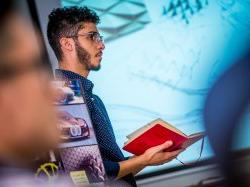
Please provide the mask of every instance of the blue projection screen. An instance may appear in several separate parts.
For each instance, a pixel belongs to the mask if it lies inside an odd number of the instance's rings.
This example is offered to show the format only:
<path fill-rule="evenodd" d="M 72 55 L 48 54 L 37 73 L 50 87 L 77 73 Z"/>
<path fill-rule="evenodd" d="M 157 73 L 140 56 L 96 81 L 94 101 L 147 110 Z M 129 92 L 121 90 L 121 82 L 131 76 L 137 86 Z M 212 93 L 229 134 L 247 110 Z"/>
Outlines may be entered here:
<path fill-rule="evenodd" d="M 61 0 L 61 6 L 87 6 L 96 11 L 102 21 L 98 27 L 106 42 L 101 71 L 91 73 L 89 79 L 95 83 L 94 92 L 102 98 L 106 106 L 111 119 L 119 146 L 122 147 L 127 135 L 142 126 L 159 117 L 169 122 L 187 134 L 198 132 L 204 130 L 202 115 L 205 98 L 209 89 L 222 73 L 231 66 L 236 59 L 243 55 L 249 44 L 250 16 L 249 17 L 250 4 L 248 0 L 144 0 Z M 179 159 L 185 162 L 195 161 L 199 157 L 200 142 L 195 144 L 182 154 Z M 179 161 L 173 161 L 164 165 L 145 169 L 142 174 L 180 165 Z M 210 158 L 213 153 L 206 139 L 202 160 Z M 241 141 L 241 148 L 250 147 L 249 136 L 241 136 L 247 138 Z M 126 156 L 130 154 L 123 152 Z"/>

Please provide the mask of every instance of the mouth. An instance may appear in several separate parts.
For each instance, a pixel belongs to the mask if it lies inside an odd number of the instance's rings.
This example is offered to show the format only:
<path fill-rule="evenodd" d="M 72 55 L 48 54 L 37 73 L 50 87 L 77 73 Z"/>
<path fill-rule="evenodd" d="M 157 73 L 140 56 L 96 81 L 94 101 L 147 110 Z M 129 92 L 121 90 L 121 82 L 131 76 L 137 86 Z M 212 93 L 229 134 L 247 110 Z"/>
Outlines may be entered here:
<path fill-rule="evenodd" d="M 99 58 L 102 58 L 103 52 L 100 52 L 95 55 L 95 56 Z"/>

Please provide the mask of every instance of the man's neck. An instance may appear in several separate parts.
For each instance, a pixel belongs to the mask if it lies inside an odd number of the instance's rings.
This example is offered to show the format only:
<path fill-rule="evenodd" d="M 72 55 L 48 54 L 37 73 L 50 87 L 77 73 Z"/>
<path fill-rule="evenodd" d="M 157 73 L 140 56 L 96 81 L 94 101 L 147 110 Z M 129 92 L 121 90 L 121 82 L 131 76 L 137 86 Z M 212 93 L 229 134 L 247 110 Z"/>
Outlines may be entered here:
<path fill-rule="evenodd" d="M 69 63 L 66 63 L 62 61 L 60 62 L 59 63 L 59 69 L 70 71 L 71 71 L 80 75 L 86 78 L 87 78 L 89 74 L 89 70 L 88 70 L 82 65 L 72 65 L 70 64 L 69 66 Z"/>

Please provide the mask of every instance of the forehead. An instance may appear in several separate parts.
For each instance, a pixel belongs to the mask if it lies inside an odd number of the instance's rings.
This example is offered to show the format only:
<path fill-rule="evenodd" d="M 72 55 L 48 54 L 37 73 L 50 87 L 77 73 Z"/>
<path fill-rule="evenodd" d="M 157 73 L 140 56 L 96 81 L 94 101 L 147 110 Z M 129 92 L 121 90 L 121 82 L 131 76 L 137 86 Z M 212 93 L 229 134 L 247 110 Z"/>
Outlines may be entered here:
<path fill-rule="evenodd" d="M 82 27 L 79 31 L 79 33 L 94 32 L 98 32 L 98 30 L 95 23 L 87 22 L 85 23 L 84 24 L 83 22 Z"/>

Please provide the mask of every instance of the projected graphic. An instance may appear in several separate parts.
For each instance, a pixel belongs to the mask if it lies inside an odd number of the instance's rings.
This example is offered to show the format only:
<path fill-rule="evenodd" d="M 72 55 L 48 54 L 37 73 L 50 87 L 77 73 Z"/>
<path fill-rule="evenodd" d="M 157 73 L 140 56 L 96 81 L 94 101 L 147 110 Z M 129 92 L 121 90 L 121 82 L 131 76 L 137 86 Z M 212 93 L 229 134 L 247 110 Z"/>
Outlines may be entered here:
<path fill-rule="evenodd" d="M 108 40 L 104 54 L 101 71 L 91 73 L 89 79 L 95 83 L 94 92 L 102 98 L 106 106 L 114 128 L 118 143 L 121 148 L 126 140 L 126 135 L 153 120 L 160 117 L 172 124 L 187 134 L 203 131 L 202 111 L 205 97 L 209 89 L 218 76 L 231 66 L 234 61 L 243 54 L 249 44 L 250 18 L 249 13 L 250 5 L 248 0 L 237 0 L 233 1 L 223 0 L 159 0 L 155 1 L 149 0 L 90 0 L 77 1 L 61 0 L 63 6 L 76 5 L 81 6 L 85 5 L 97 11 L 101 19 L 100 32 L 104 34 Z M 199 157 L 200 143 L 196 143 L 181 155 L 179 159 L 185 162 L 193 162 Z M 151 167 L 143 171 L 144 173 L 179 165 L 179 161 L 174 161 L 159 167 Z M 206 140 L 202 159 L 210 158 L 213 154 Z M 249 142 L 245 141 L 244 145 L 250 147 Z"/>
<path fill-rule="evenodd" d="M 62 1 L 62 6 L 87 6 L 97 12 L 100 17 L 101 21 L 99 28 L 103 35 L 106 42 L 116 39 L 122 36 L 141 29 L 150 22 L 149 16 L 148 16 L 146 7 L 142 0 L 107 0 L 109 1 L 101 0 L 102 1 L 84 0 L 74 1 L 70 0 Z"/>
<path fill-rule="evenodd" d="M 170 3 L 166 3 L 166 6 L 163 6 L 163 15 L 165 15 L 171 17 L 179 16 L 182 19 L 188 24 L 191 16 L 199 12 L 205 7 L 208 5 L 208 0 L 194 0 L 196 1 L 188 0 L 170 0 Z"/>

